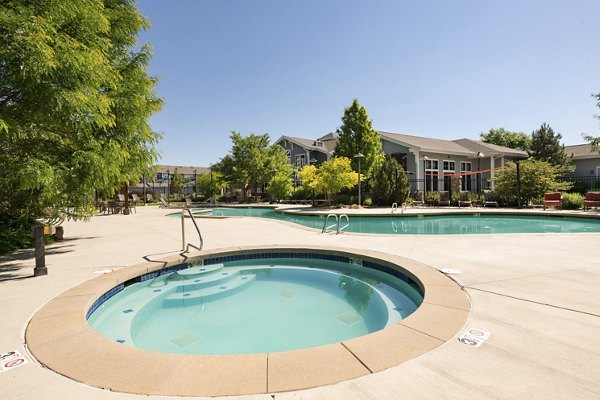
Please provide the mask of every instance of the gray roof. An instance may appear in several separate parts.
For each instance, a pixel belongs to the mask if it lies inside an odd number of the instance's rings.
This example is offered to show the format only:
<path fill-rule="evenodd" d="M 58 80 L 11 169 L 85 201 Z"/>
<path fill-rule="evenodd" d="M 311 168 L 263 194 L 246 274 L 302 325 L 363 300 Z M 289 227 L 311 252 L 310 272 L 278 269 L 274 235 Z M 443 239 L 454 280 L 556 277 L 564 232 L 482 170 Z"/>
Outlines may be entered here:
<path fill-rule="evenodd" d="M 464 155 L 472 155 L 472 151 L 468 150 L 456 143 L 451 141 L 438 139 L 434 139 L 416 136 L 379 131 L 380 135 L 384 138 L 406 145 L 408 147 L 418 148 L 418 150 L 439 153 L 448 153 Z"/>
<path fill-rule="evenodd" d="M 528 153 L 526 151 L 514 149 L 506 147 L 474 140 L 470 139 L 459 139 L 452 141 L 470 150 L 476 152 L 474 153 L 481 152 L 487 156 L 506 155 L 518 157 L 528 157 Z"/>
<path fill-rule="evenodd" d="M 180 174 L 190 175 L 195 173 L 199 175 L 199 174 L 210 173 L 210 168 L 204 167 L 186 166 L 164 165 L 156 165 L 156 172 L 161 173 L 166 173 L 168 169 L 170 173 L 174 173 L 174 172 L 177 167 L 177 172 Z"/>
<path fill-rule="evenodd" d="M 331 132 L 315 140 L 308 139 L 304 138 L 294 137 L 285 135 L 278 139 L 275 143 L 278 143 L 286 139 L 300 145 L 308 150 L 313 151 L 319 151 L 327 154 L 334 151 L 338 141 L 338 134 L 335 132 Z M 318 144 L 319 141 L 322 144 Z"/>
<path fill-rule="evenodd" d="M 593 151 L 591 144 L 582 144 L 578 145 L 565 146 L 564 149 L 565 154 L 569 155 L 573 155 L 573 159 L 597 158 L 600 158 L 600 153 Z"/>

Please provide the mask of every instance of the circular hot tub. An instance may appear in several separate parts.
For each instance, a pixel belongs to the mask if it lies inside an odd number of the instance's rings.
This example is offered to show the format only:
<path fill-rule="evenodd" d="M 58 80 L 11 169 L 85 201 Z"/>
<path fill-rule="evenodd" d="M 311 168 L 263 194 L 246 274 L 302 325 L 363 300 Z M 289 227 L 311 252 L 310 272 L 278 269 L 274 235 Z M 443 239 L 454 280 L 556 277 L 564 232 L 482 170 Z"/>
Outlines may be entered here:
<path fill-rule="evenodd" d="M 191 257 L 174 257 L 129 267 L 90 280 L 63 293 L 43 307 L 31 320 L 26 332 L 26 340 L 31 353 L 40 363 L 61 374 L 91 385 L 123 392 L 156 395 L 202 396 L 251 394 L 295 390 L 343 381 L 389 368 L 440 346 L 453 337 L 468 319 L 470 307 L 466 294 L 456 283 L 434 269 L 409 259 L 372 252 L 318 247 L 294 248 L 280 246 L 206 251 Z"/>

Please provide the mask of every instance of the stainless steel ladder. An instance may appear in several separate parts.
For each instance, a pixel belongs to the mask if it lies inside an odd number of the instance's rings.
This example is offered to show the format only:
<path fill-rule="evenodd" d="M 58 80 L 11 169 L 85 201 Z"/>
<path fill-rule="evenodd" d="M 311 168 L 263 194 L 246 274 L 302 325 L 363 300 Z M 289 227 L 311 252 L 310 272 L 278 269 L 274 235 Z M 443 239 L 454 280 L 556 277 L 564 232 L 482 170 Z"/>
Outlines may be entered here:
<path fill-rule="evenodd" d="M 181 212 L 181 217 L 182 239 L 182 251 L 185 253 L 189 252 L 189 248 L 192 247 L 200 251 L 202 250 L 203 246 L 203 238 L 194 216 L 190 208 L 184 208 Z M 198 234 L 199 238 L 199 247 L 195 246 L 190 243 L 186 243 L 185 236 L 185 212 L 187 211 L 191 219 Z"/>
<path fill-rule="evenodd" d="M 340 234 L 345 228 L 349 226 L 349 218 L 347 214 L 343 214 L 338 216 L 337 214 L 328 214 L 324 222 L 324 224 L 321 233 L 325 233 L 331 228 L 336 227 L 336 234 Z M 330 217 L 332 217 L 335 219 L 335 223 L 329 226 L 327 225 Z M 344 226 L 340 227 L 340 223 L 344 217 L 346 219 L 346 223 Z"/>

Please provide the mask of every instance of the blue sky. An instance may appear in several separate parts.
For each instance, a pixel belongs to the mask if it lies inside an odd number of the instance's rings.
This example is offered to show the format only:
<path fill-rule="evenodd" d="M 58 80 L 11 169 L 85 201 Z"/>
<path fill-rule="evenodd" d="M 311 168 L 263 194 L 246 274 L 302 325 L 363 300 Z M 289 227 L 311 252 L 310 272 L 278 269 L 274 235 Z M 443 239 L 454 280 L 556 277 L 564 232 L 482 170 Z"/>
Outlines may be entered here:
<path fill-rule="evenodd" d="M 599 136 L 599 121 L 592 116 L 600 113 L 591 94 L 600 92 L 600 25 L 596 22 L 600 11 L 600 0 L 437 1 L 365 0 L 175 0 L 171 1 L 141 0 L 137 5 L 152 22 L 152 28 L 141 35 L 140 43 L 152 43 L 154 55 L 149 72 L 160 79 L 156 91 L 166 102 L 162 111 L 151 118 L 152 128 L 165 134 L 158 146 L 163 164 L 208 166 L 223 157 L 231 147 L 230 132 L 269 134 L 274 141 L 282 135 L 316 138 L 336 129 L 345 108 L 356 98 L 365 105 L 375 129 L 442 139 L 479 138 L 480 133 L 497 127 L 530 133 L 545 122 L 562 135 L 564 144 L 583 144 L 582 132 Z"/>

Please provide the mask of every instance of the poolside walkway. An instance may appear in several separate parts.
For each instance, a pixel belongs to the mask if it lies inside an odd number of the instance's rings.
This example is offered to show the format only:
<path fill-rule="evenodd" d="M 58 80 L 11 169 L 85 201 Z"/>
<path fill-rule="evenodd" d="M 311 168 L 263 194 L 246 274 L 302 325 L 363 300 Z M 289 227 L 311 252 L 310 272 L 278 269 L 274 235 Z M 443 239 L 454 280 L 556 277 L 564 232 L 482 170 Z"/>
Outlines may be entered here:
<path fill-rule="evenodd" d="M 455 338 L 436 350 L 387 370 L 350 381 L 304 391 L 273 394 L 276 399 L 522 399 L 600 399 L 600 314 L 600 259 L 598 255 L 599 233 L 560 234 L 442 235 L 402 235 L 320 234 L 316 231 L 273 220 L 237 218 L 199 220 L 207 249 L 241 246 L 281 244 L 334 246 L 348 248 L 364 248 L 414 259 L 437 268 L 454 268 L 463 272 L 453 276 L 466 290 L 472 301 L 472 316 L 467 326 L 491 332 L 491 337 L 478 348 L 463 345 Z M 0 257 L 0 316 L 2 331 L 0 338 L 0 353 L 18 349 L 28 357 L 29 364 L 0 373 L 0 398 L 5 399 L 144 399 L 149 397 L 110 392 L 75 382 L 37 365 L 24 348 L 24 331 L 28 321 L 41 306 L 60 293 L 95 276 L 94 270 L 117 269 L 143 261 L 142 257 L 158 258 L 177 253 L 181 245 L 180 219 L 163 217 L 171 211 L 152 207 L 138 207 L 137 214 L 97 216 L 88 223 L 64 223 L 66 241 L 49 246 L 46 261 L 49 275 L 30 279 L 34 264 L 31 250 Z M 191 224 L 187 224 L 186 233 L 189 242 L 197 240 Z M 272 399 L 271 394 L 242 397 L 246 399 Z M 350 215 L 362 210 L 342 210 Z"/>

